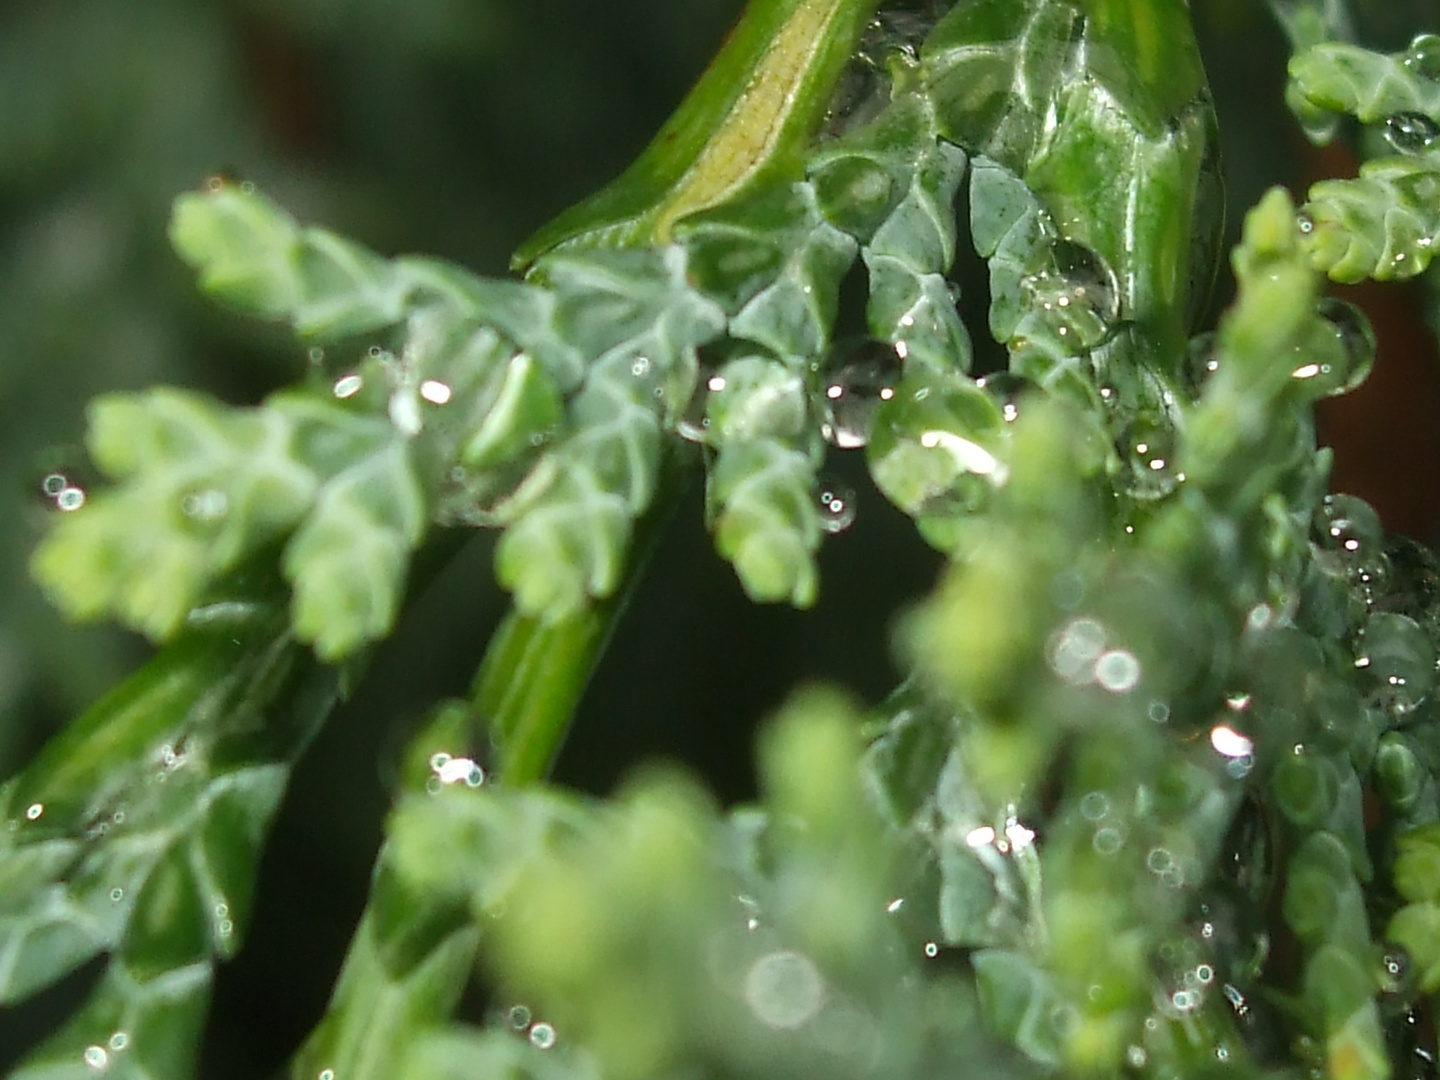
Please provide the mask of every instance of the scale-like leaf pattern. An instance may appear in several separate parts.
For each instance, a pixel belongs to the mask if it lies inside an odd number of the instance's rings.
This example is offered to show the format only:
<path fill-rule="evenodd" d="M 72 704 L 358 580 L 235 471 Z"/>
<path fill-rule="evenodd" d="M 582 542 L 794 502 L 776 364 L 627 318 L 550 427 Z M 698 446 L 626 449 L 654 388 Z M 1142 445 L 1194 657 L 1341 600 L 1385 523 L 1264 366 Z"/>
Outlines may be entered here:
<path fill-rule="evenodd" d="M 136 674 L 90 709 L 0 791 L 0 879 L 7 883 L 0 900 L 0 1001 L 19 1001 L 102 953 L 112 958 L 88 1005 L 11 1076 L 30 1078 L 94 1074 L 107 1068 L 119 1075 L 175 1080 L 193 1075 L 193 1054 L 202 1029 L 214 959 L 233 956 L 245 934 L 262 841 L 293 764 L 335 698 L 336 674 L 316 668 L 286 626 L 286 614 L 267 597 L 274 587 L 268 577 L 213 594 L 190 616 L 190 628 Z"/>

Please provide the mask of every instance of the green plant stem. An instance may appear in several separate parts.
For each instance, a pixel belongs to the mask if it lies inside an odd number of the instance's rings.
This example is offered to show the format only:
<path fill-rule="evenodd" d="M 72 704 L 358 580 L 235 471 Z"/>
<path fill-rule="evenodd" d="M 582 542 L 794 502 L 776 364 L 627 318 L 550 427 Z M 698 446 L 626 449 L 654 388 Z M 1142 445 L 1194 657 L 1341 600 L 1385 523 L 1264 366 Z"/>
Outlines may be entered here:
<path fill-rule="evenodd" d="M 511 609 L 492 636 L 472 686 L 471 699 L 477 719 L 499 746 L 499 774 L 507 785 L 518 786 L 535 782 L 547 776 L 560 750 L 577 705 L 639 581 L 648 558 L 675 509 L 691 471 L 690 453 L 671 452 L 663 466 L 660 487 L 649 511 L 638 520 L 622 584 L 610 597 L 596 601 L 575 615 L 551 624 Z"/>

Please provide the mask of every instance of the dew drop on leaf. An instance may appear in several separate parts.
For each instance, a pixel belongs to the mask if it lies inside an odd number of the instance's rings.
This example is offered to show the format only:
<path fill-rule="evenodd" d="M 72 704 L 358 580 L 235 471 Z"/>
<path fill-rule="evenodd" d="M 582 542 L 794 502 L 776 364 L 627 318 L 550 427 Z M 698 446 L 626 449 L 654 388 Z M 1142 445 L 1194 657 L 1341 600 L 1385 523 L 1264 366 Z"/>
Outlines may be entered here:
<path fill-rule="evenodd" d="M 109 1062 L 109 1055 L 103 1047 L 96 1045 L 90 1045 L 84 1050 L 82 1055 L 84 1063 L 92 1069 L 99 1071 L 105 1069 Z"/>
<path fill-rule="evenodd" d="M 421 383 L 419 390 L 421 398 L 434 405 L 444 405 L 450 401 L 453 393 L 452 388 L 446 382 L 430 379 Z"/>
<path fill-rule="evenodd" d="M 1328 392 L 1334 395 L 1346 393 L 1356 388 L 1367 378 L 1373 367 L 1377 348 L 1376 339 L 1368 319 L 1361 310 L 1349 302 L 1327 296 L 1319 301 L 1316 311 L 1331 327 L 1338 340 L 1343 358 L 1342 364 L 1334 371 L 1334 388 Z"/>
<path fill-rule="evenodd" d="M 1407 715 L 1416 709 L 1433 687 L 1436 663 L 1434 646 L 1421 626 L 1409 617 L 1389 612 L 1377 612 L 1368 619 L 1359 637 L 1355 666 L 1368 686 L 1372 702 L 1388 714 L 1398 717 Z"/>
<path fill-rule="evenodd" d="M 123 1031 L 116 1031 L 109 1037 L 108 1044 L 111 1050 L 118 1052 L 126 1049 L 129 1044 L 129 1036 L 127 1032 Z"/>
<path fill-rule="evenodd" d="M 1120 489 L 1134 499 L 1145 500 L 1160 499 L 1174 492 L 1183 478 L 1176 468 L 1174 433 L 1168 424 L 1141 415 L 1126 425 L 1115 442 L 1120 464 L 1118 479 Z"/>
<path fill-rule="evenodd" d="M 1068 240 L 1060 240 L 1054 245 L 1052 252 L 1057 272 L 1065 283 L 1072 304 L 1086 306 L 1105 323 L 1113 323 L 1119 316 L 1120 296 L 1118 284 L 1114 272 L 1105 260 L 1088 247 Z"/>
<path fill-rule="evenodd" d="M 901 361 L 894 347 L 881 342 L 870 340 L 858 343 L 852 342 L 838 348 L 829 370 L 824 374 L 822 385 L 824 421 L 821 432 L 829 442 L 841 449 L 857 449 L 868 445 L 876 411 L 882 402 L 892 399 L 901 374 Z"/>
<path fill-rule="evenodd" d="M 1427 151 L 1440 137 L 1440 125 L 1423 113 L 1412 111 L 1405 111 L 1390 115 L 1385 122 L 1384 133 L 1387 140 L 1394 149 L 1405 154 L 1417 154 Z"/>
<path fill-rule="evenodd" d="M 820 526 L 825 533 L 836 534 L 843 532 L 853 524 L 856 516 L 855 498 L 853 490 L 846 486 L 822 480 L 819 489 L 818 503 Z"/>
<path fill-rule="evenodd" d="M 185 494 L 181 499 L 181 510 L 185 517 L 197 523 L 212 524 L 223 520 L 228 512 L 228 498 L 225 493 L 217 489 L 202 489 Z"/>
<path fill-rule="evenodd" d="M 534 1024 L 529 1030 L 529 1040 L 532 1045 L 541 1050 L 548 1050 L 556 1044 L 557 1038 L 555 1028 L 551 1024 L 542 1021 Z"/>
<path fill-rule="evenodd" d="M 1414 74 L 1427 80 L 1440 82 L 1440 36 L 1427 33 L 1416 36 L 1410 44 L 1403 60 L 1404 67 Z"/>

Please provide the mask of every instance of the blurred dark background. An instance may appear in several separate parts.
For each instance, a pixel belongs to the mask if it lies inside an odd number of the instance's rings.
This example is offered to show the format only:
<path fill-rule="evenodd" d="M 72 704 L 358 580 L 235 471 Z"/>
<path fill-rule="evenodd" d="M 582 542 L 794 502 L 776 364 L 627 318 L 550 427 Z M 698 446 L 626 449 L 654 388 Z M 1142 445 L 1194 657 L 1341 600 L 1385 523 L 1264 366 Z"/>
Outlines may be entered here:
<path fill-rule="evenodd" d="M 296 214 L 389 253 L 428 252 L 501 275 L 511 247 L 550 216 L 612 177 L 644 144 L 704 66 L 739 10 L 737 0 L 189 0 L 10 0 L 0 12 L 0 492 L 0 775 L 10 774 L 53 731 L 147 654 L 143 643 L 114 629 L 65 627 L 25 580 L 25 557 L 45 524 L 34 489 L 43 464 L 82 438 L 84 402 L 96 393 L 166 382 L 205 389 L 235 403 L 252 402 L 302 372 L 302 354 L 283 333 L 220 311 L 198 297 L 163 234 L 171 197 L 219 169 L 250 179 Z M 829 678 L 874 702 L 898 679 L 887 641 L 894 614 L 930 586 L 939 561 L 869 486 L 854 456 L 833 461 L 833 471 L 859 491 L 858 523 L 824 547 L 822 601 L 810 612 L 750 606 L 703 531 L 698 484 L 672 525 L 588 695 L 558 771 L 562 782 L 603 794 L 639 760 L 660 756 L 687 762 L 728 801 L 751 794 L 750 732 L 798 680 Z M 202 1075 L 212 1080 L 268 1075 L 317 1019 L 359 909 L 387 803 L 386 762 L 436 698 L 463 692 L 504 602 L 492 581 L 489 541 L 478 536 L 419 602 L 299 769 L 268 852 L 246 953 L 220 975 Z M 1435 541 L 1440 447 L 1433 345 L 1421 322 L 1418 286 L 1352 293 L 1375 317 L 1383 348 L 1375 375 L 1361 391 L 1325 410 L 1325 440 L 1337 446 L 1336 486 L 1373 500 L 1391 528 Z M 1195 0 L 1224 133 L 1232 230 L 1264 187 L 1354 171 L 1343 150 L 1320 155 L 1306 146 L 1281 106 L 1285 47 L 1257 0 Z M 69 1008 L 65 990 L 0 1016 L 0 1070 Z M 1401 48 L 1429 4 L 1383 0 L 1364 28 L 1376 45 Z"/>

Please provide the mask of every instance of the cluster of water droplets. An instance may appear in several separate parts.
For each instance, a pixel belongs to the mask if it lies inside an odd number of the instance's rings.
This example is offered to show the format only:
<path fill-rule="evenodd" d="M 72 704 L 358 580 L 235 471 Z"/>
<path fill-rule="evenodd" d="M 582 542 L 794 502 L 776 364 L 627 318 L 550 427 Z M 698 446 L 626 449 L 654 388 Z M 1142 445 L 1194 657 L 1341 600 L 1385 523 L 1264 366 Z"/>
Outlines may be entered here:
<path fill-rule="evenodd" d="M 38 488 L 40 497 L 50 506 L 62 513 L 74 512 L 84 506 L 87 500 L 87 491 L 77 473 L 71 470 L 58 468 L 46 470 L 39 482 Z"/>
<path fill-rule="evenodd" d="M 484 768 L 474 759 L 464 756 L 454 756 L 445 752 L 435 752 L 429 759 L 431 774 L 426 783 L 426 790 L 433 794 L 448 786 L 461 785 L 470 788 L 477 788 L 483 785 L 487 778 Z"/>
<path fill-rule="evenodd" d="M 1114 271 L 1099 254 L 1082 244 L 1066 239 L 1058 239 L 1050 248 L 1048 265 L 1022 278 L 1021 287 L 1029 297 L 1029 308 L 1039 314 L 1071 351 L 1092 348 L 1106 339 L 1118 325 L 1121 314 L 1121 288 Z"/>
<path fill-rule="evenodd" d="M 854 57 L 838 82 L 823 121 L 823 135 L 835 137 L 857 129 L 873 119 L 889 104 L 896 68 L 914 67 L 918 62 L 918 48 L 942 14 L 942 4 L 921 0 L 907 5 L 894 5 L 870 19 Z"/>
<path fill-rule="evenodd" d="M 872 340 L 844 344 L 832 352 L 831 362 L 822 374 L 820 400 L 822 419 L 821 432 L 828 442 L 840 449 L 860 449 L 869 443 L 878 410 L 883 403 L 894 399 L 896 387 L 902 376 L 902 360 L 893 345 Z"/>
<path fill-rule="evenodd" d="M 118 1065 L 121 1057 L 132 1046 L 129 1034 L 122 1030 L 116 1030 L 102 1043 L 98 1042 L 87 1046 L 81 1053 L 81 1058 L 85 1066 L 96 1073 L 107 1073 L 112 1067 Z"/>
<path fill-rule="evenodd" d="M 1138 685 L 1144 672 L 1141 663 L 1131 650 L 1119 646 L 1111 640 L 1112 635 L 1102 623 L 1090 617 L 1080 617 L 1069 622 L 1052 636 L 1048 651 L 1051 669 L 1066 683 L 1073 686 L 1095 685 L 1113 694 L 1128 693 Z"/>
<path fill-rule="evenodd" d="M 525 1040 L 532 1046 L 540 1050 L 548 1050 L 554 1048 L 559 1040 L 555 1026 L 548 1021 L 538 1018 L 530 1007 L 524 1004 L 516 1004 L 504 1010 L 498 1019 L 498 1026 Z"/>

